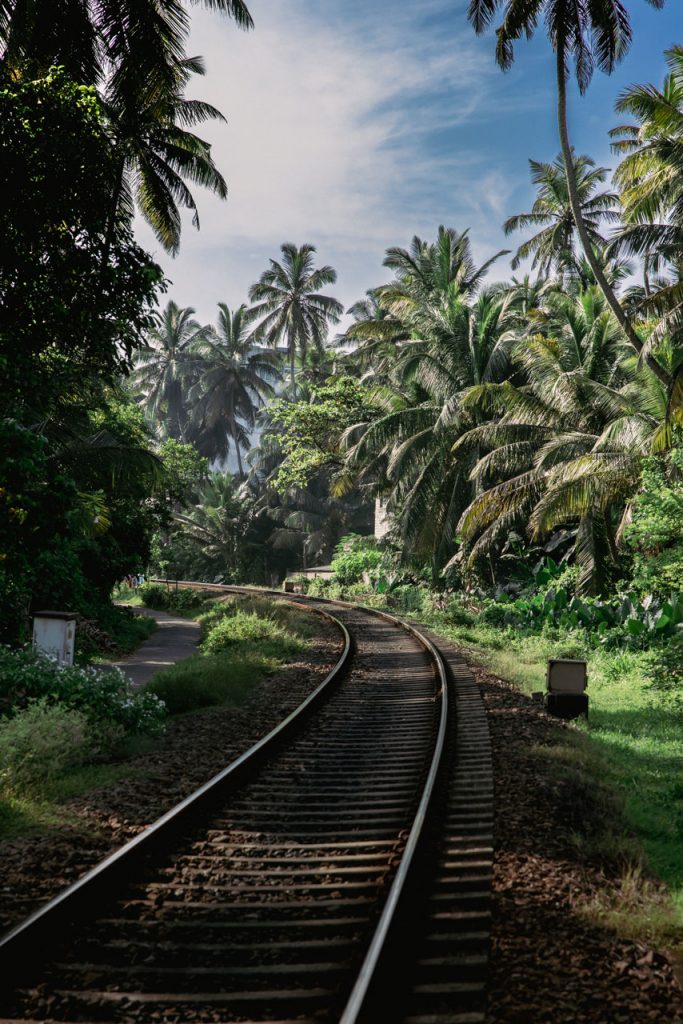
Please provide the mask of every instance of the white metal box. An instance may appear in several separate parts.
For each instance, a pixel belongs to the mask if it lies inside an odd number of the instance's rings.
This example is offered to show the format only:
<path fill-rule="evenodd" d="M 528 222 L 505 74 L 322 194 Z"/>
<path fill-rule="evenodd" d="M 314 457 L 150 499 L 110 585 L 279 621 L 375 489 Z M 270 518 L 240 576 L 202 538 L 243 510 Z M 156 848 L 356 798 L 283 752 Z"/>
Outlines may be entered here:
<path fill-rule="evenodd" d="M 61 665 L 73 665 L 74 657 L 76 626 L 76 618 L 74 614 L 69 612 L 49 611 L 35 612 L 33 631 L 33 646 L 53 658 Z"/>

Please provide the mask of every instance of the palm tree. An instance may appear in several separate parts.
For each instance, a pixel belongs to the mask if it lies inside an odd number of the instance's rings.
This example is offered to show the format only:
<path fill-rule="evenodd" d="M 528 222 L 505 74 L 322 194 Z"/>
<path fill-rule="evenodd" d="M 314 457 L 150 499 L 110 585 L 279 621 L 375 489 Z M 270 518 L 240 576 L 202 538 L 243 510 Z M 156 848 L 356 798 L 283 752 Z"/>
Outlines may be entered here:
<path fill-rule="evenodd" d="M 181 0 L 90 0 L 68 0 L 56 5 L 53 0 L 2 0 L 0 7 L 0 51 L 6 66 L 15 68 L 27 65 L 31 73 L 42 74 L 51 66 L 62 66 L 73 81 L 100 86 L 104 79 L 122 73 L 134 74 L 140 79 L 172 82 L 174 63 L 183 57 L 183 49 L 189 30 L 189 15 Z M 232 18 L 240 28 L 251 29 L 253 21 L 244 0 L 190 0 L 195 7 L 200 3 Z"/>
<path fill-rule="evenodd" d="M 230 473 L 213 472 L 200 491 L 196 505 L 184 512 L 175 512 L 174 519 L 177 536 L 190 544 L 199 554 L 205 575 L 216 581 L 225 581 L 233 578 L 239 566 L 242 544 L 249 528 L 253 514 L 253 502 L 236 487 L 234 479 Z"/>
<path fill-rule="evenodd" d="M 398 525 L 405 556 L 419 560 L 430 559 L 434 578 L 454 552 L 457 521 L 472 496 L 468 475 L 474 461 L 454 460 L 450 452 L 458 437 L 477 423 L 477 414 L 461 409 L 462 392 L 477 382 L 500 379 L 507 373 L 509 342 L 506 334 L 505 295 L 499 288 L 479 289 L 482 274 L 493 260 L 477 268 L 472 259 L 467 234 L 440 227 L 435 246 L 414 238 L 411 250 L 389 249 L 386 261 L 396 269 L 395 281 L 377 291 L 380 305 L 397 325 L 394 365 L 381 353 L 388 386 L 375 392 L 375 398 L 384 404 L 384 415 L 348 429 L 344 438 L 349 466 L 360 482 L 389 495 L 388 507 Z"/>
<path fill-rule="evenodd" d="M 532 183 L 538 186 L 536 198 L 530 212 L 510 217 L 504 224 L 505 235 L 532 226 L 542 229 L 519 247 L 512 261 L 512 268 L 517 270 L 522 260 L 533 257 L 532 268 L 545 278 L 554 269 L 560 274 L 574 263 L 574 240 L 576 226 L 570 203 L 565 166 L 561 155 L 551 164 L 530 160 Z M 601 249 L 606 242 L 599 232 L 600 220 L 613 222 L 619 219 L 618 206 L 619 198 L 615 192 L 598 191 L 598 187 L 605 182 L 608 172 L 607 168 L 597 167 L 591 158 L 584 155 L 576 158 L 574 163 L 577 180 L 577 190 L 587 231 L 593 248 Z"/>
<path fill-rule="evenodd" d="M 202 101 L 185 99 L 183 93 L 192 74 L 205 74 L 201 58 L 185 58 L 175 65 L 172 84 L 161 90 L 140 90 L 137 82 L 120 81 L 111 90 L 105 106 L 113 139 L 114 155 L 118 171 L 110 218 L 110 232 L 119 213 L 130 216 L 134 202 L 165 249 L 176 255 L 179 246 L 181 225 L 179 205 L 193 211 L 193 226 L 199 229 L 199 219 L 195 199 L 187 186 L 186 179 L 201 185 L 223 198 L 227 195 L 227 186 L 211 157 L 210 146 L 186 128 L 211 119 L 226 120 L 216 108 Z"/>
<path fill-rule="evenodd" d="M 226 458 L 228 453 L 228 436 L 232 439 L 237 457 L 239 478 L 244 478 L 241 449 L 247 447 L 249 435 L 247 431 L 253 429 L 257 410 L 262 406 L 264 398 L 274 395 L 274 385 L 281 377 L 276 352 L 255 345 L 249 330 L 254 315 L 244 304 L 232 313 L 225 303 L 219 303 L 219 315 L 216 327 L 198 337 L 191 347 L 192 354 L 197 357 L 197 380 L 187 396 L 193 405 L 193 418 L 198 426 L 199 450 L 211 458 Z"/>
<path fill-rule="evenodd" d="M 576 531 L 575 556 L 581 570 L 579 589 L 584 592 L 600 591 L 616 558 L 615 536 L 619 518 L 638 485 L 642 456 L 666 444 L 665 412 L 666 394 L 650 371 L 624 358 L 625 341 L 600 292 L 594 286 L 574 299 L 556 294 L 548 300 L 545 323 L 533 323 L 513 351 L 513 361 L 524 374 L 525 383 L 517 386 L 509 381 L 473 388 L 463 397 L 463 407 L 487 411 L 488 419 L 461 436 L 453 449 L 458 457 L 476 453 L 478 460 L 471 473 L 480 490 L 457 524 L 468 551 L 469 565 L 501 543 L 511 529 L 527 528 L 534 539 L 562 526 L 574 525 Z"/>
<path fill-rule="evenodd" d="M 199 324 L 193 317 L 195 310 L 189 307 L 181 308 L 171 300 L 162 314 L 160 324 L 150 332 L 147 348 L 136 353 L 134 363 L 135 367 L 130 378 L 131 389 L 141 398 L 141 403 L 148 417 L 155 419 L 162 419 L 166 433 L 176 439 L 185 439 L 188 422 L 188 409 L 185 397 L 188 381 L 192 379 L 193 363 L 192 346 L 208 335 L 210 328 Z"/>
<path fill-rule="evenodd" d="M 336 282 L 336 271 L 329 266 L 313 269 L 315 247 L 307 243 L 299 248 L 289 242 L 281 245 L 282 263 L 271 260 L 271 266 L 249 290 L 249 299 L 257 304 L 253 310 L 254 317 L 263 317 L 256 332 L 274 346 L 284 340 L 288 351 L 292 390 L 295 395 L 295 359 L 297 352 L 304 358 L 310 346 L 322 351 L 329 325 L 337 322 L 343 312 L 343 306 L 332 297 L 320 293 L 319 289 Z"/>
<path fill-rule="evenodd" d="M 470 0 L 469 17 L 477 33 L 484 32 L 499 9 L 503 8 L 503 19 L 497 30 L 496 61 L 503 70 L 509 70 L 514 60 L 514 43 L 523 36 L 531 38 L 540 18 L 544 20 L 556 59 L 556 75 L 558 95 L 558 124 L 570 203 L 580 241 L 593 273 L 628 341 L 640 356 L 644 346 L 607 279 L 592 245 L 591 238 L 582 214 L 576 171 L 568 132 L 566 87 L 569 74 L 569 63 L 572 58 L 580 93 L 586 92 L 596 66 L 609 75 L 624 57 L 630 47 L 632 32 L 628 13 L 620 0 L 593 0 L 589 3 L 578 3 L 573 0 Z M 647 356 L 648 365 L 665 385 L 669 382 L 669 374 L 656 360 Z M 661 8 L 665 0 L 645 0 L 652 6 Z"/>
<path fill-rule="evenodd" d="M 0 45 L 7 66 L 43 75 L 51 65 L 63 65 L 74 80 L 97 86 L 108 121 L 118 168 L 104 246 L 103 267 L 106 263 L 117 216 L 130 216 L 133 197 L 165 249 L 177 253 L 180 229 L 179 205 L 192 209 L 194 226 L 199 226 L 196 205 L 186 181 L 202 185 L 224 198 L 228 187 L 212 161 L 209 145 L 186 129 L 212 118 L 224 119 L 210 104 L 184 99 L 183 94 L 191 74 L 204 74 L 201 58 L 187 58 L 184 51 L 189 31 L 189 14 L 180 0 L 81 0 L 56 5 L 50 0 L 5 0 L 0 6 Z M 228 14 L 244 29 L 254 24 L 243 0 L 203 0 L 204 5 Z"/>
<path fill-rule="evenodd" d="M 627 154 L 614 175 L 622 190 L 625 225 L 614 246 L 642 256 L 645 269 L 642 309 L 658 314 L 663 319 L 649 337 L 649 345 L 659 345 L 668 337 L 674 336 L 679 346 L 683 324 L 683 284 L 681 271 L 683 259 L 683 47 L 675 47 L 665 52 L 669 70 L 662 91 L 651 85 L 632 87 L 623 93 L 617 105 L 618 110 L 632 114 L 637 123 L 620 126 L 612 131 L 612 137 L 622 137 L 612 145 L 617 151 Z M 665 266 L 673 271 L 673 279 L 652 279 L 650 275 L 660 273 Z"/>

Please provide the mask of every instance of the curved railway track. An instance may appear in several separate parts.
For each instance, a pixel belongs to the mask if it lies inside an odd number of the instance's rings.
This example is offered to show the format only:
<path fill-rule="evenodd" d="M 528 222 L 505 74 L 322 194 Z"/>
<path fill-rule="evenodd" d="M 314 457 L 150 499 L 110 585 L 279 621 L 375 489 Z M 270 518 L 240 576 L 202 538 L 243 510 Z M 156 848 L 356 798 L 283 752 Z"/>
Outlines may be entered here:
<path fill-rule="evenodd" d="M 306 605 L 336 623 L 344 639 L 340 661 L 312 695 L 280 726 L 152 826 L 0 940 L 0 1019 L 135 1022 L 339 1022 L 343 1024 L 477 1024 L 483 1022 L 488 939 L 493 795 L 488 730 L 480 694 L 468 669 L 448 644 L 384 613 L 351 605 L 257 591 Z M 254 589 L 203 585 L 207 589 L 241 594 Z"/>

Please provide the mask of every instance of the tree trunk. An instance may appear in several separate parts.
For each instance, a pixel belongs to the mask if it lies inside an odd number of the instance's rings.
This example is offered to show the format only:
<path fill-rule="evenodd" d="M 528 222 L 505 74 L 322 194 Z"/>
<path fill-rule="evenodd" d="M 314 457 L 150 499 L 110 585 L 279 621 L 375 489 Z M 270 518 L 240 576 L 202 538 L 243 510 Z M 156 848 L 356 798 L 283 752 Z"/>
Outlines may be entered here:
<path fill-rule="evenodd" d="M 238 474 L 241 480 L 244 478 L 244 473 L 239 442 L 237 437 L 236 424 L 234 412 L 231 417 L 232 433 L 233 439 L 235 446 L 238 464 Z"/>
<path fill-rule="evenodd" d="M 290 343 L 290 376 L 292 391 L 292 399 L 296 400 L 295 369 L 295 347 L 292 340 Z"/>
<path fill-rule="evenodd" d="M 565 166 L 570 203 L 578 234 L 587 260 L 610 308 L 633 348 L 641 357 L 643 345 L 621 305 L 614 291 L 607 280 L 600 262 L 596 257 L 584 222 L 579 200 L 574 164 L 568 133 L 567 118 L 566 76 L 564 62 L 564 41 L 558 38 L 556 46 L 556 60 L 558 95 L 558 121 L 562 153 Z M 651 357 L 646 357 L 647 364 L 666 388 L 670 383 L 669 374 Z"/>

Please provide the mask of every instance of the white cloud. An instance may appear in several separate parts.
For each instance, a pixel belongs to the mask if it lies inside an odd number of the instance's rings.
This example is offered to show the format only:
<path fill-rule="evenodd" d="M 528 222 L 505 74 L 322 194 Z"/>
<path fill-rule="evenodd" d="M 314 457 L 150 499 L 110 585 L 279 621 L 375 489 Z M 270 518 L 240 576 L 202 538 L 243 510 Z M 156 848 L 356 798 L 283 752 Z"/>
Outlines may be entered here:
<path fill-rule="evenodd" d="M 417 16 L 407 4 L 398 14 L 380 3 L 365 5 L 359 18 L 324 20 L 300 0 L 253 0 L 250 6 L 258 27 L 247 34 L 213 12 L 194 11 L 191 50 L 206 57 L 207 76 L 194 82 L 191 93 L 213 103 L 227 115 L 228 125 L 203 125 L 199 133 L 212 142 L 212 152 L 230 187 L 225 203 L 196 188 L 202 231 L 186 223 L 178 259 L 163 256 L 145 224 L 138 229 L 142 244 L 154 251 L 174 283 L 169 293 L 178 303 L 195 306 L 202 318 L 211 318 L 218 299 L 237 305 L 283 241 L 316 243 L 321 261 L 332 263 L 341 274 L 335 293 L 348 304 L 382 276 L 381 259 L 386 245 L 405 244 L 415 232 L 430 238 L 441 221 L 458 227 L 484 225 L 483 246 L 488 246 L 487 218 L 499 221 L 502 204 L 516 183 L 504 187 L 501 173 L 479 166 L 477 152 L 453 148 L 453 131 L 475 117 L 483 118 L 500 97 L 500 80 L 490 55 L 474 45 L 463 19 L 463 32 L 445 36 L 435 16 L 453 4 L 432 0 L 420 4 L 419 18 L 435 17 L 431 30 L 417 30 Z M 474 196 L 468 194 L 478 173 Z"/>

